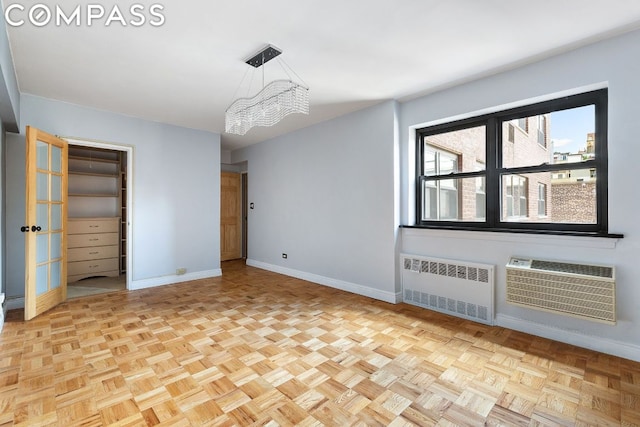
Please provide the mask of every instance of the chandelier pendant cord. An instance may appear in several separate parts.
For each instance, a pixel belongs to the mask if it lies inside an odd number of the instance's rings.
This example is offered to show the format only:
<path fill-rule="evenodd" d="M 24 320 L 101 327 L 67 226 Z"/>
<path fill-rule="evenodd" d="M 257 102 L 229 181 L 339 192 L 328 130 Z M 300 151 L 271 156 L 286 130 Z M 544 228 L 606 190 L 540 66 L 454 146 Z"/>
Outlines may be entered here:
<path fill-rule="evenodd" d="M 279 56 L 275 58 L 289 78 L 290 80 L 294 81 L 296 80 L 291 77 L 291 75 L 287 69 L 291 71 L 295 76 L 304 86 L 308 88 L 308 85 L 280 56 Z"/>
<path fill-rule="evenodd" d="M 247 68 L 240 83 L 237 88 L 232 98 L 232 103 L 234 99 L 235 100 L 239 92 L 242 87 L 243 83 L 244 83 L 249 72 L 249 68 L 248 70 Z M 248 94 L 247 95 L 248 97 Z"/>

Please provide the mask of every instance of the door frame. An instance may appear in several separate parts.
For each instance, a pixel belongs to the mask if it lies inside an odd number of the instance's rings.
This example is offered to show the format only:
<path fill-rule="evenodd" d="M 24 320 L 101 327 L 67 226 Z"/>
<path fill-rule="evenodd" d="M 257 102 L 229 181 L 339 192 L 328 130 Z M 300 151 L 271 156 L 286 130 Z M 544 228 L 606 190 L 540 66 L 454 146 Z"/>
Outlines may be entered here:
<path fill-rule="evenodd" d="M 70 146 L 76 146 L 92 148 L 97 148 L 125 152 L 127 156 L 126 179 L 126 204 L 127 208 L 126 220 L 127 234 L 126 249 L 127 253 L 126 260 L 126 289 L 131 289 L 131 285 L 133 277 L 133 242 L 134 238 L 132 233 L 133 227 L 132 225 L 133 211 L 135 207 L 133 203 L 133 169 L 134 147 L 129 145 L 118 144 L 89 139 L 82 138 L 61 136 L 60 138 L 65 140 Z"/>
<path fill-rule="evenodd" d="M 244 171 L 246 172 L 241 172 L 241 197 L 242 233 L 242 254 L 241 254 L 244 259 L 248 259 L 248 194 L 248 172 Z"/>

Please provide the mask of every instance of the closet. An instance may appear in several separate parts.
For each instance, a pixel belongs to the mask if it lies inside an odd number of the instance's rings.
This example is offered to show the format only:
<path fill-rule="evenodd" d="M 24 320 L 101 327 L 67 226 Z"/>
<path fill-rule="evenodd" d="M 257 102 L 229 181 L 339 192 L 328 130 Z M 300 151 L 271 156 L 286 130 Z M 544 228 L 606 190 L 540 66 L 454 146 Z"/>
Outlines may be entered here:
<path fill-rule="evenodd" d="M 126 171 L 127 165 L 126 152 L 76 146 L 70 146 L 68 163 L 67 282 L 72 282 L 91 277 L 115 277 L 126 274 L 126 199 Z"/>

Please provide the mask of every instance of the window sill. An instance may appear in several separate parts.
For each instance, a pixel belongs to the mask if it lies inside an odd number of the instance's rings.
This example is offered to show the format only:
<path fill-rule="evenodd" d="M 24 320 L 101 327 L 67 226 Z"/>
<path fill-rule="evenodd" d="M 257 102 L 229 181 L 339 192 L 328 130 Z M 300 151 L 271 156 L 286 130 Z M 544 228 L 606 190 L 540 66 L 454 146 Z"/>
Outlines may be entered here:
<path fill-rule="evenodd" d="M 549 244 L 574 247 L 606 248 L 611 249 L 615 248 L 618 241 L 624 237 L 622 234 L 611 234 L 560 231 L 538 230 L 494 229 L 447 226 L 445 227 L 440 226 L 400 225 L 405 236 L 424 236 L 426 232 L 429 236 L 464 239 L 469 240 L 498 241 L 539 244 Z"/>

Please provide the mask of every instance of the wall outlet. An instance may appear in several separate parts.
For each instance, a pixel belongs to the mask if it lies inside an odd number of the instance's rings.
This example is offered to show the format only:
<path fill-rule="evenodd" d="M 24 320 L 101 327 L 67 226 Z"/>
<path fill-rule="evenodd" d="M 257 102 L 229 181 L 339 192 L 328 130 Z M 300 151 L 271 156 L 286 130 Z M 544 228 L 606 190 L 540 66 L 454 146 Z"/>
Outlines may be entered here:
<path fill-rule="evenodd" d="M 288 257 L 286 253 L 282 253 L 282 257 L 283 259 L 287 259 L 287 257 Z"/>
<path fill-rule="evenodd" d="M 176 270 L 176 275 L 182 275 L 186 274 L 187 270 L 186 268 L 179 268 L 177 269 Z"/>

